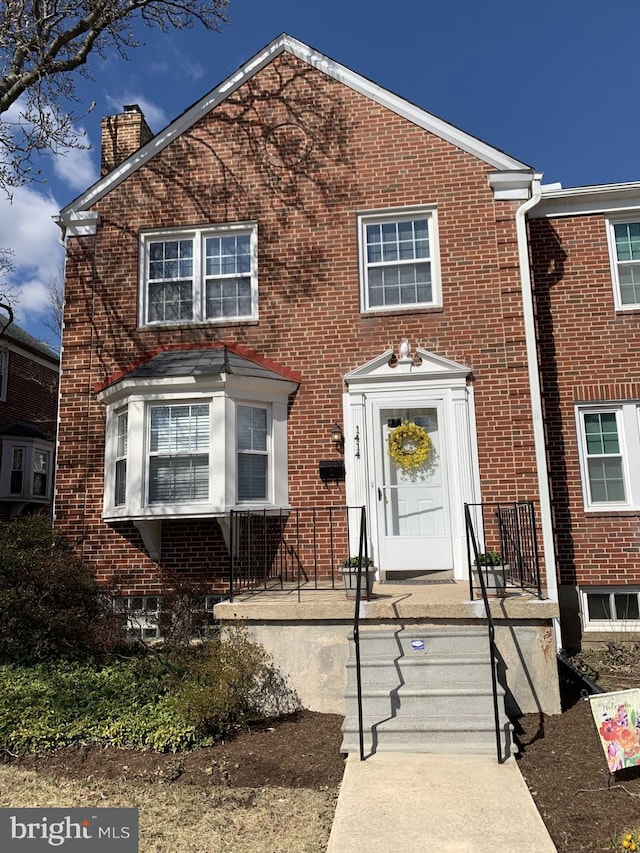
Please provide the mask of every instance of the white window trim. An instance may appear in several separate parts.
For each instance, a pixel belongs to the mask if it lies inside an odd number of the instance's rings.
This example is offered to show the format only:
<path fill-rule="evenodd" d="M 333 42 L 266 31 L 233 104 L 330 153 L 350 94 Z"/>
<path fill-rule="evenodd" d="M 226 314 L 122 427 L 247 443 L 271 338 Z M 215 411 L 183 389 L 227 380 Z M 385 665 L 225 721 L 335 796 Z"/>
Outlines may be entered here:
<path fill-rule="evenodd" d="M 359 212 L 357 218 L 357 225 L 360 289 L 360 304 L 362 313 L 386 313 L 402 311 L 412 311 L 431 308 L 438 308 L 442 306 L 439 241 L 437 210 L 436 205 L 424 205 L 422 206 L 385 209 Z M 368 269 L 366 238 L 366 225 L 385 221 L 394 222 L 419 217 L 426 218 L 428 222 L 429 234 L 432 298 L 430 302 L 377 306 L 369 306 Z"/>
<path fill-rule="evenodd" d="M 5 349 L 0 349 L 0 402 L 5 402 L 7 398 L 9 369 L 9 352 Z"/>
<path fill-rule="evenodd" d="M 617 250 L 615 239 L 614 226 L 619 224 L 640 222 L 640 210 L 632 215 L 627 214 L 607 217 L 606 222 L 607 238 L 610 263 L 613 292 L 615 311 L 636 311 L 640 310 L 640 302 L 636 303 L 622 304 L 621 296 Z"/>
<path fill-rule="evenodd" d="M 106 423 L 103 518 L 107 520 L 224 516 L 233 508 L 278 508 L 288 506 L 288 483 L 287 424 L 288 396 L 292 390 L 288 383 L 265 380 L 251 380 L 252 388 L 249 396 L 240 377 L 237 388 L 233 388 L 234 381 L 219 382 L 199 391 L 171 389 L 171 384 L 163 391 L 161 385 L 122 389 L 112 402 L 108 402 L 109 392 L 103 392 L 98 398 L 107 404 Z M 172 405 L 187 403 L 210 403 L 209 499 L 166 504 L 148 502 L 148 411 L 152 404 Z M 237 404 L 267 407 L 269 428 L 268 495 L 265 501 L 238 503 L 236 493 L 236 408 Z M 124 403 L 128 409 L 128 447 L 126 477 L 126 499 L 124 504 L 115 505 L 115 461 L 117 449 L 117 416 L 122 412 Z"/>
<path fill-rule="evenodd" d="M 50 503 L 52 499 L 53 471 L 53 443 L 27 437 L 11 436 L 2 439 L 2 462 L 0 470 L 0 498 L 16 502 Z M 33 491 L 35 452 L 43 452 L 47 454 L 46 488 L 45 495 L 36 495 Z M 21 493 L 11 492 L 11 476 L 13 453 L 14 448 L 23 448 L 23 479 Z"/>
<path fill-rule="evenodd" d="M 139 325 L 142 327 L 206 325 L 230 325 L 258 321 L 258 279 L 257 222 L 249 221 L 240 223 L 229 223 L 182 229 L 157 230 L 140 233 L 139 265 L 138 308 Z M 207 237 L 231 234 L 250 234 L 251 242 L 251 311 L 249 315 L 208 319 L 205 315 L 204 243 Z M 169 320 L 148 320 L 149 307 L 147 279 L 149 244 L 154 241 L 167 240 L 194 239 L 193 274 L 193 317 L 188 320 L 173 319 Z"/>
<path fill-rule="evenodd" d="M 624 402 L 581 405 L 576 406 L 575 411 L 584 507 L 587 512 L 604 512 L 631 511 L 640 509 L 640 478 L 631 476 L 631 471 L 640 470 L 640 407 L 637 401 L 624 401 Z M 587 450 L 583 414 L 615 413 L 618 427 L 623 478 L 626 498 L 625 502 L 595 502 L 591 500 L 589 483 Z"/>
<path fill-rule="evenodd" d="M 593 619 L 589 617 L 588 594 L 602 594 L 612 596 L 619 594 L 635 594 L 640 597 L 640 586 L 620 587 L 616 586 L 588 587 L 580 589 L 581 608 L 583 628 L 585 632 L 612 633 L 638 633 L 640 629 L 640 619 L 634 620 L 610 619 Z"/>

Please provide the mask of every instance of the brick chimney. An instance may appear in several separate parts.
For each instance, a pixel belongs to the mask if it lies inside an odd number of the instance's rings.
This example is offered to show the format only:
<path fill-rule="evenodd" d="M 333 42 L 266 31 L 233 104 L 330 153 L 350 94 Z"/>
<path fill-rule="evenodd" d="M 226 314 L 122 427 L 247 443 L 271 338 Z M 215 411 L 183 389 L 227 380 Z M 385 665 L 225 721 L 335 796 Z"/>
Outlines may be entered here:
<path fill-rule="evenodd" d="M 137 104 L 123 106 L 123 113 L 101 119 L 101 176 L 104 176 L 141 147 L 151 140 L 153 135 L 140 108 Z"/>

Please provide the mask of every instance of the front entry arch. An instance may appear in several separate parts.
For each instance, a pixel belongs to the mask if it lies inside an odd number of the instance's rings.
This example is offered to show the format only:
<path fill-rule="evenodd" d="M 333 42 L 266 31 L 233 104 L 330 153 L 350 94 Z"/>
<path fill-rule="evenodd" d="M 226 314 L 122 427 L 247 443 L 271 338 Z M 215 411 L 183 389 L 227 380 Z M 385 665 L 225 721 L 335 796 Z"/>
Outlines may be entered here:
<path fill-rule="evenodd" d="M 371 551 L 383 577 L 391 577 L 398 572 L 422 572 L 452 569 L 456 578 L 464 578 L 468 572 L 464 528 L 464 503 L 480 500 L 472 387 L 467 382 L 469 368 L 420 349 L 410 356 L 407 345 L 398 359 L 391 350 L 347 375 L 345 379 L 348 389 L 345 395 L 345 455 L 347 502 L 351 505 L 366 505 L 369 521 Z M 426 432 L 430 440 L 430 455 L 419 468 L 407 471 L 395 463 L 389 453 L 388 436 L 402 423 L 414 423 Z"/>

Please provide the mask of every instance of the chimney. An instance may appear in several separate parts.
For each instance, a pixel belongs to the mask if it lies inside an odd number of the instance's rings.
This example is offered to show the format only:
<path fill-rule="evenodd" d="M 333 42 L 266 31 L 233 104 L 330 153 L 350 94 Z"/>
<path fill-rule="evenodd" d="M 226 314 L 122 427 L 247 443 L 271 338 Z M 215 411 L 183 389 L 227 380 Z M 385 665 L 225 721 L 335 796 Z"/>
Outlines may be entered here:
<path fill-rule="evenodd" d="M 101 176 L 104 176 L 145 144 L 152 139 L 153 135 L 140 108 L 137 104 L 123 106 L 123 113 L 101 119 Z"/>

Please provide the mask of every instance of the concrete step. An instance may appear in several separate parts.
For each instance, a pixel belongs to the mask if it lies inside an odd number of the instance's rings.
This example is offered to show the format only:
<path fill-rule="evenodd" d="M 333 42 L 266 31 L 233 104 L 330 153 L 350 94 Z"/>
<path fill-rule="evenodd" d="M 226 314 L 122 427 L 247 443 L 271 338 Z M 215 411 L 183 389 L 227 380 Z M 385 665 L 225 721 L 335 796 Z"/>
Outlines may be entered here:
<path fill-rule="evenodd" d="M 360 632 L 361 679 L 366 749 L 370 751 L 454 752 L 496 754 L 495 718 L 488 638 L 485 626 L 417 625 L 406 628 L 377 628 Z M 349 752 L 359 749 L 355 646 L 351 636 L 347 689 L 345 694 L 346 716 L 343 728 L 343 750 Z M 504 691 L 498 684 L 499 721 L 504 758 L 511 752 L 511 725 L 504 711 Z"/>
<path fill-rule="evenodd" d="M 364 742 L 366 751 L 400 751 L 421 753 L 426 752 L 442 753 L 497 754 L 496 733 L 494 723 L 483 718 L 461 721 L 445 721 L 426 718 L 420 721 L 420 727 L 408 728 L 400 724 L 400 718 L 394 718 L 376 723 L 365 717 L 364 722 Z M 343 730 L 343 740 L 341 750 L 345 752 L 357 752 L 359 748 L 359 737 L 357 725 L 344 725 Z M 511 753 L 512 746 L 511 725 L 507 722 L 501 722 L 500 732 L 501 746 L 503 757 Z"/>
<path fill-rule="evenodd" d="M 425 628 L 415 627 L 399 629 L 373 629 L 360 631 L 360 650 L 361 658 L 369 658 L 388 657 L 393 659 L 399 657 L 443 657 L 476 653 L 485 647 L 489 647 L 488 635 L 486 627 L 469 626 L 453 627 L 449 626 L 435 627 L 430 626 Z M 352 645 L 354 634 L 350 634 L 349 639 Z"/>
<path fill-rule="evenodd" d="M 428 688 L 408 688 L 404 686 L 392 691 L 382 688 L 363 690 L 363 708 L 367 715 L 383 718 L 392 715 L 419 719 L 424 714 L 450 720 L 453 714 L 461 718 L 482 714 L 493 714 L 493 696 L 491 690 L 484 687 Z M 345 694 L 347 716 L 357 716 L 357 690 L 348 688 Z"/>
<path fill-rule="evenodd" d="M 363 684 L 397 686 L 404 684 L 426 685 L 437 684 L 449 684 L 453 686 L 463 684 L 491 684 L 491 669 L 488 654 L 466 658 L 454 658 L 434 660 L 425 658 L 404 658 L 393 661 L 386 659 L 361 659 L 361 676 Z M 356 665 L 355 658 L 350 658 L 347 663 L 349 684 L 355 684 L 355 673 Z"/>

